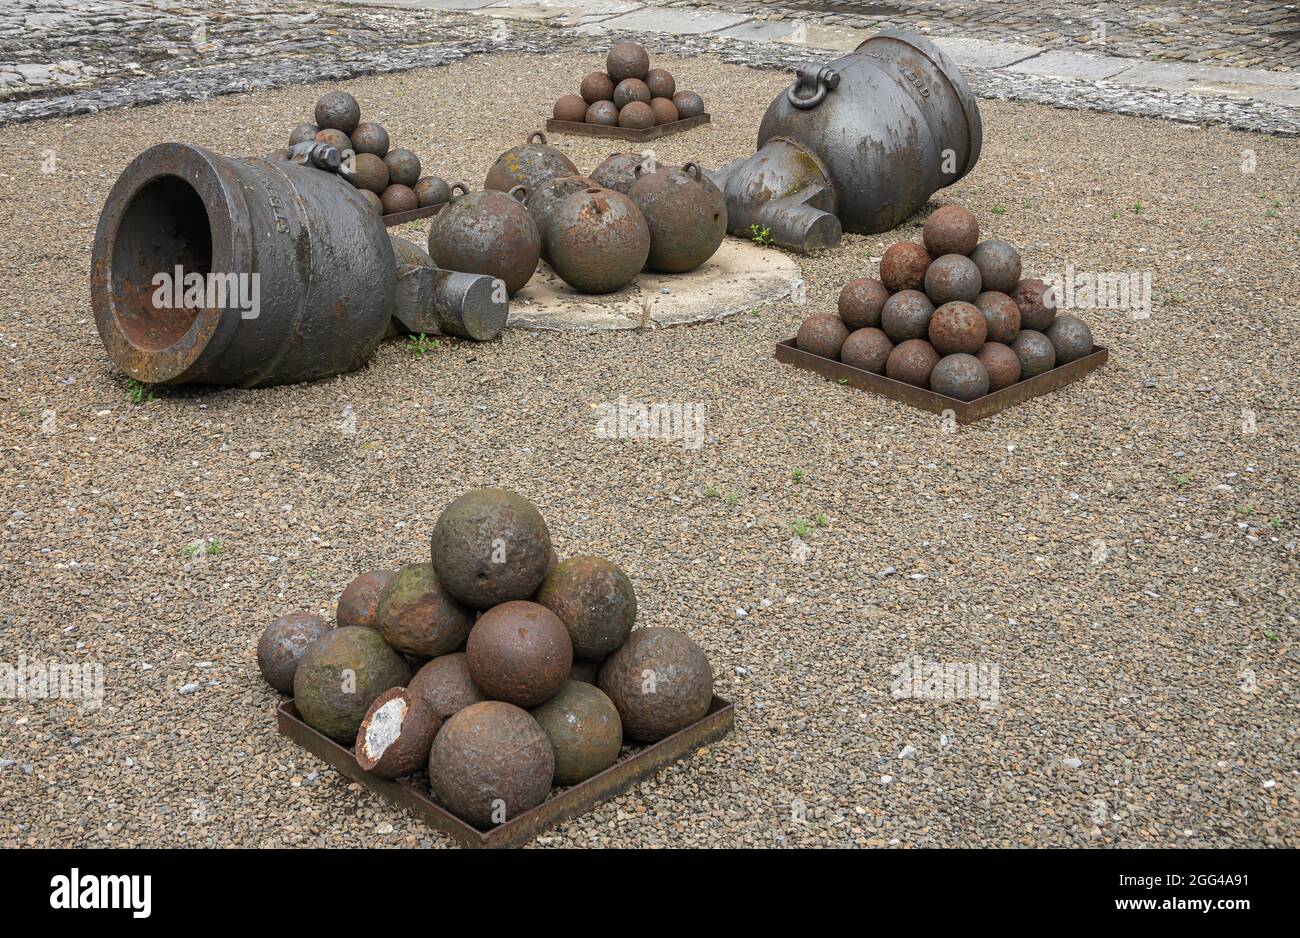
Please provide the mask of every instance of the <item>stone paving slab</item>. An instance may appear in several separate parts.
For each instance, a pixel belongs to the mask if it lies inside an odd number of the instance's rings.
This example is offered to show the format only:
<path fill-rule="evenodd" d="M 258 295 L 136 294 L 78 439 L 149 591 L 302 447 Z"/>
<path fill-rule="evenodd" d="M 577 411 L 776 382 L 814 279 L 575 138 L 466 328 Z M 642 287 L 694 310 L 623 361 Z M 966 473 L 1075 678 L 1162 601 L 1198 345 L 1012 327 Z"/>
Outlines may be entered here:
<path fill-rule="evenodd" d="M 787 39 L 798 29 L 798 24 L 787 21 L 779 21 L 767 22 L 751 21 L 721 30 L 717 35 L 725 37 L 751 41 L 769 41 Z"/>
<path fill-rule="evenodd" d="M 843 52 L 851 51 L 872 35 L 872 32 L 845 27 L 812 25 L 808 26 L 798 34 L 778 41 L 786 44 L 814 49 L 831 50 Z"/>
<path fill-rule="evenodd" d="M 1300 87 L 1300 73 L 1275 72 L 1252 69 L 1139 62 L 1115 77 L 1114 83 L 1166 90 L 1231 96 L 1246 98 L 1258 92 L 1276 90 L 1288 90 Z"/>
<path fill-rule="evenodd" d="M 605 21 L 609 29 L 642 30 L 687 35 L 711 33 L 746 22 L 750 17 L 744 14 L 726 13 L 719 11 L 680 10 L 661 7 L 649 7 Z"/>
<path fill-rule="evenodd" d="M 936 38 L 934 43 L 951 58 L 958 67 L 989 68 L 1003 68 L 1037 55 L 1041 50 L 1033 46 L 973 39 Z"/>
<path fill-rule="evenodd" d="M 1111 56 L 1103 56 L 1054 50 L 1050 50 L 1011 65 L 1007 68 L 1009 72 L 1068 79 L 1099 80 L 1110 78 L 1133 66 L 1134 60 Z"/>

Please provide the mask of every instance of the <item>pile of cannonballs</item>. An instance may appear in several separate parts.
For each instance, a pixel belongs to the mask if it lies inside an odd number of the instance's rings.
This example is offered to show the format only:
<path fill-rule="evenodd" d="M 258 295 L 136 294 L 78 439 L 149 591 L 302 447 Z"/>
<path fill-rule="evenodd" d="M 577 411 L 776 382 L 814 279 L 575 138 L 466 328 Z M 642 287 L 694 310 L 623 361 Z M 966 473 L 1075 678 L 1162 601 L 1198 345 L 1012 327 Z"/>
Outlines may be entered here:
<path fill-rule="evenodd" d="M 335 90 L 327 93 L 316 102 L 313 123 L 303 123 L 294 128 L 289 139 L 289 146 L 313 140 L 325 143 L 339 150 L 347 161 L 349 153 L 353 154 L 350 171 L 339 173 L 352 182 L 379 215 L 395 214 L 446 202 L 449 198 L 448 183 L 436 176 L 421 176 L 421 163 L 416 153 L 404 148 L 391 148 L 388 131 L 377 122 L 361 120 L 360 105 L 350 93 Z"/>
<path fill-rule="evenodd" d="M 436 519 L 429 562 L 361 573 L 341 594 L 334 627 L 318 615 L 296 612 L 273 621 L 262 634 L 257 653 L 261 673 L 276 691 L 292 694 L 301 719 L 324 735 L 353 746 L 358 765 L 385 779 L 426 771 L 433 795 L 447 810 L 482 830 L 504 822 L 543 802 L 554 787 L 579 784 L 616 763 L 626 739 L 652 744 L 704 718 L 713 699 L 713 674 L 705 652 L 681 631 L 663 627 L 633 629 L 637 602 L 631 582 L 618 565 L 596 556 L 578 556 L 559 562 L 540 511 L 521 495 L 500 489 L 478 489 L 454 499 Z"/>
<path fill-rule="evenodd" d="M 558 99 L 552 112 L 556 120 L 639 129 L 645 129 L 698 116 L 705 112 L 701 96 L 692 91 L 678 91 L 671 73 L 661 68 L 651 68 L 648 51 L 641 44 L 621 41 L 608 50 L 605 70 L 592 72 L 582 79 L 579 94 L 567 94 Z"/>
<path fill-rule="evenodd" d="M 838 315 L 822 314 L 809 317 L 800 327 L 795 344 L 802 350 L 967 402 L 1091 354 L 1095 348 L 1089 326 L 1072 315 L 1058 315 L 1052 291 L 1039 279 L 1023 279 L 1020 254 L 1000 238 L 981 241 L 978 222 L 971 212 L 955 205 L 937 209 L 924 223 L 922 244 L 904 241 L 891 246 L 881 258 L 879 279 L 861 277 L 846 284 L 839 295 Z"/>

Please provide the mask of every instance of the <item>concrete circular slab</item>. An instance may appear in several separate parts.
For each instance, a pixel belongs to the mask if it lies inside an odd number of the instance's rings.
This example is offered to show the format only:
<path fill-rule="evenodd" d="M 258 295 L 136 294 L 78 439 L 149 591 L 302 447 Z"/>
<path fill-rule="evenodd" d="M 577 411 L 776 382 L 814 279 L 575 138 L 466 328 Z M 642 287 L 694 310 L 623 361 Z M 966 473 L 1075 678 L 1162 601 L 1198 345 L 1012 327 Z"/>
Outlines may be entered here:
<path fill-rule="evenodd" d="M 745 310 L 788 296 L 803 277 L 798 263 L 787 253 L 728 236 L 713 257 L 698 269 L 684 274 L 665 274 L 645 269 L 630 286 L 611 294 L 590 295 L 577 292 L 562 281 L 547 264 L 542 263 L 531 281 L 511 299 L 508 327 L 538 330 L 577 331 L 630 329 L 722 320 Z"/>

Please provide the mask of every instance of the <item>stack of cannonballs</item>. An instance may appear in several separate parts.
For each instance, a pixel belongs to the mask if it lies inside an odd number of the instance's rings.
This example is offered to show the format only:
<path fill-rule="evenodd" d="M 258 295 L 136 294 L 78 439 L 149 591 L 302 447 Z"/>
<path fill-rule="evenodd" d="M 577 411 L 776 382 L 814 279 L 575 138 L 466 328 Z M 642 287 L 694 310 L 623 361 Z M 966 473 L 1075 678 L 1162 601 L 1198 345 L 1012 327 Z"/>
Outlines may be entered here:
<path fill-rule="evenodd" d="M 923 244 L 905 241 L 892 245 L 881 258 L 879 279 L 861 278 L 846 283 L 839 297 L 839 315 L 812 315 L 800 327 L 796 341 L 799 349 L 967 402 L 1091 354 L 1094 349 L 1090 328 L 1075 316 L 1058 315 L 1052 291 L 1039 279 L 1021 279 L 1021 258 L 1013 246 L 1000 239 L 979 240 L 979 224 L 971 211 L 948 205 L 933 212 L 923 225 Z"/>
<path fill-rule="evenodd" d="M 389 134 L 383 126 L 374 121 L 362 121 L 360 106 L 352 95 L 343 91 L 331 91 L 321 97 L 315 105 L 314 122 L 299 124 L 290 135 L 289 146 L 313 140 L 328 144 L 347 156 L 349 151 L 354 154 L 350 171 L 340 171 L 364 196 L 378 214 L 385 215 L 413 210 L 449 201 L 448 183 L 436 176 L 421 176 L 421 163 L 416 153 L 404 148 L 390 148 Z"/>
<path fill-rule="evenodd" d="M 482 489 L 458 497 L 443 510 L 434 527 L 430 562 L 362 573 L 342 592 L 335 627 L 312 613 L 292 613 L 269 624 L 258 645 L 258 662 L 265 679 L 280 693 L 292 693 L 301 718 L 321 733 L 353 747 L 359 766 L 375 775 L 393 779 L 426 769 L 433 794 L 446 809 L 483 830 L 504 822 L 543 802 L 554 787 L 580 784 L 618 760 L 625 738 L 651 744 L 704 718 L 713 698 L 713 672 L 701 647 L 677 629 L 656 627 L 633 630 L 637 603 L 631 582 L 618 566 L 594 555 L 557 560 L 543 516 L 528 500 L 508 490 Z"/>
<path fill-rule="evenodd" d="M 677 91 L 672 73 L 662 68 L 651 68 L 648 51 L 638 43 L 622 42 L 614 45 L 607 54 L 606 70 L 589 73 L 582 80 L 579 94 L 567 94 L 558 99 L 552 112 L 556 120 L 639 129 L 644 129 L 704 114 L 704 104 L 700 95 L 691 91 Z"/>

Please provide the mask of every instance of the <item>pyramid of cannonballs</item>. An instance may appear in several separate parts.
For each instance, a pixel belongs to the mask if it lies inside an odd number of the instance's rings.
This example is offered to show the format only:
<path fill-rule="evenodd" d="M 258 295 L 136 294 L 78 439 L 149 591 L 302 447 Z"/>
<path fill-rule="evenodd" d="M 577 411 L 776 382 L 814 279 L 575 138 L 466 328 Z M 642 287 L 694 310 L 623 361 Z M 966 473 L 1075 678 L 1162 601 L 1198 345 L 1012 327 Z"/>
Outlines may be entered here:
<path fill-rule="evenodd" d="M 623 42 L 614 45 L 607 54 L 606 70 L 591 72 L 582 79 L 579 94 L 567 94 L 558 99 L 553 110 L 554 120 L 644 129 L 701 115 L 705 111 L 703 99 L 693 91 L 678 91 L 671 73 L 661 68 L 651 68 L 648 51 L 637 43 Z"/>
<path fill-rule="evenodd" d="M 880 278 L 857 278 L 844 286 L 839 297 L 839 315 L 821 314 L 809 317 L 800 327 L 795 343 L 802 350 L 967 402 L 1092 354 L 1095 345 L 1088 325 L 1072 315 L 1058 315 L 1053 293 L 1040 279 L 1022 279 L 1021 255 L 1003 239 L 980 240 L 979 224 L 971 211 L 950 205 L 932 213 L 923 226 L 923 243 L 899 242 L 887 249 L 880 261 Z"/>

